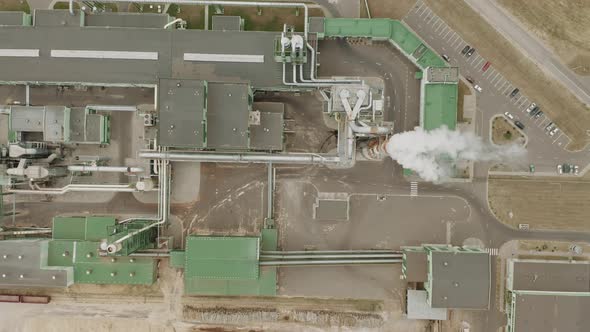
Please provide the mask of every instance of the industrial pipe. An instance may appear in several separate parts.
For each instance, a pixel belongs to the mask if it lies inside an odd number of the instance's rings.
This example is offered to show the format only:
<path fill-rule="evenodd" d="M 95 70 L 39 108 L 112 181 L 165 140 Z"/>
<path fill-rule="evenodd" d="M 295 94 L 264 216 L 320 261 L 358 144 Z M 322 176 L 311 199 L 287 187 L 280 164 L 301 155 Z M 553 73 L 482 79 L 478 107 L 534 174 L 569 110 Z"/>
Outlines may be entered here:
<path fill-rule="evenodd" d="M 399 251 L 371 249 L 367 249 L 363 250 L 310 250 L 288 251 L 261 251 L 261 255 L 292 255 L 307 254 L 311 255 L 316 254 L 361 254 L 365 253 L 372 254 L 390 254 L 394 255 L 397 254 L 401 255 L 403 252 Z"/>
<path fill-rule="evenodd" d="M 139 173 L 144 171 L 144 169 L 140 167 L 115 166 L 98 166 L 76 165 L 71 165 L 67 167 L 68 171 L 75 172 L 73 171 L 84 172 L 105 172 L 126 173 Z"/>
<path fill-rule="evenodd" d="M 69 0 L 69 11 L 70 15 L 74 16 L 75 15 L 73 7 L 73 0 Z"/>
<path fill-rule="evenodd" d="M 269 255 L 261 254 L 260 257 L 262 259 L 288 259 L 304 259 L 315 260 L 324 259 L 357 258 L 400 258 L 403 256 L 400 254 L 328 254 L 304 255 L 306 254 L 298 255 Z"/>
<path fill-rule="evenodd" d="M 348 260 L 322 260 L 312 261 L 308 260 L 292 261 L 260 261 L 259 264 L 261 266 L 293 266 L 316 265 L 345 265 L 368 264 L 387 264 L 402 263 L 402 259 L 370 259 L 366 260 L 360 259 L 352 259 Z"/>
<path fill-rule="evenodd" d="M 114 111 L 122 111 L 135 112 L 138 110 L 137 106 L 127 105 L 87 105 L 87 108 L 90 109 L 98 111 L 109 111 L 107 112 Z"/>
<path fill-rule="evenodd" d="M 97 185 L 75 184 L 71 184 L 60 188 L 47 188 L 35 190 L 21 189 L 8 189 L 7 192 L 19 194 L 35 194 L 56 195 L 60 195 L 64 194 L 68 192 L 135 192 L 138 190 L 127 185 Z"/>
<path fill-rule="evenodd" d="M 25 235 L 44 234 L 48 234 L 52 233 L 52 230 L 50 229 L 43 229 L 39 230 L 33 230 L 13 231 L 2 231 L 1 230 L 0 235 Z"/>
<path fill-rule="evenodd" d="M 170 22 L 165 25 L 164 25 L 163 29 L 166 29 L 171 26 L 183 21 L 181 18 L 178 18 Z"/>
<path fill-rule="evenodd" d="M 243 153 L 231 154 L 203 153 L 197 152 L 190 153 L 168 152 L 140 152 L 138 157 L 149 159 L 162 159 L 172 161 L 201 162 L 222 162 L 245 163 L 289 163 L 312 164 L 320 164 L 337 163 L 341 161 L 338 156 L 315 154 L 297 154 L 293 153 L 287 154 L 247 154 Z"/>

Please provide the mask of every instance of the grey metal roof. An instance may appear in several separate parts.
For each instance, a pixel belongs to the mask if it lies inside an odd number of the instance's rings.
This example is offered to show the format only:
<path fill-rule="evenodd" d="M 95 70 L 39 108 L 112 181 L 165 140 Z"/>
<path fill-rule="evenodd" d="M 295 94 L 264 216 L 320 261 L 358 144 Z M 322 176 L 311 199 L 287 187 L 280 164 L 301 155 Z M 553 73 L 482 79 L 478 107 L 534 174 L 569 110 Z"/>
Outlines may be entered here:
<path fill-rule="evenodd" d="M 546 291 L 567 292 L 590 292 L 590 266 L 589 262 L 581 262 L 571 263 L 564 261 L 532 261 L 513 261 L 512 288 L 514 290 Z"/>
<path fill-rule="evenodd" d="M 67 9 L 63 10 L 53 9 L 36 9 L 34 12 L 34 21 L 33 25 L 37 27 L 48 27 L 52 26 L 67 27 L 80 27 L 83 21 L 83 17 L 81 17 L 81 12 L 76 9 L 75 15 L 71 15 Z"/>
<path fill-rule="evenodd" d="M 159 120 L 158 125 L 159 144 L 163 146 L 201 148 L 205 147 L 205 120 L 206 106 L 205 99 L 207 96 L 207 83 L 203 81 L 193 80 L 183 80 L 161 79 L 159 84 L 158 95 Z"/>
<path fill-rule="evenodd" d="M 63 106 L 10 106 L 11 114 L 10 118 L 11 122 L 10 126 L 12 131 L 21 132 L 38 132 L 43 133 L 43 138 L 45 141 L 56 142 L 60 142 L 64 141 L 64 114 L 67 110 L 67 108 Z"/>
<path fill-rule="evenodd" d="M 417 290 L 407 289 L 407 318 L 410 319 L 440 320 L 448 320 L 448 310 L 445 308 L 433 308 L 428 305 L 427 300 L 427 292 L 423 290 Z"/>
<path fill-rule="evenodd" d="M 246 84 L 209 83 L 207 97 L 207 147 L 219 149 L 249 149 L 249 112 L 251 107 L 250 102 L 250 87 Z"/>
<path fill-rule="evenodd" d="M 148 13 L 108 13 L 104 12 L 100 13 L 87 14 L 85 18 L 85 26 L 118 27 L 143 28 L 162 28 L 170 21 L 170 17 L 168 14 Z"/>
<path fill-rule="evenodd" d="M 590 296 L 562 296 L 535 294 L 517 294 L 513 304 L 515 307 L 515 319 L 513 327 L 513 332 L 526 332 L 530 331 L 539 332 L 583 332 L 588 331 L 590 324 L 590 315 L 588 315 L 588 308 L 590 308 Z"/>
<path fill-rule="evenodd" d="M 257 102 L 259 103 L 254 103 L 252 108 L 253 112 L 259 112 L 260 116 L 260 124 L 250 124 L 250 148 L 257 150 L 272 150 L 279 151 L 283 149 L 284 117 L 284 104 L 275 102 Z"/>
<path fill-rule="evenodd" d="M 0 26 L 0 38 L 5 49 L 39 49 L 39 57 L 0 57 L 0 67 L 3 68 L 1 82 L 86 83 L 120 85 L 141 85 L 152 86 L 157 84 L 159 78 L 192 79 L 221 82 L 250 82 L 256 88 L 269 88 L 282 86 L 282 65 L 274 61 L 274 40 L 277 32 L 179 30 L 159 29 L 86 27 L 38 26 L 34 27 Z M 143 60 L 56 58 L 50 56 L 51 50 L 76 50 L 158 52 L 158 60 Z M 264 63 L 212 62 L 184 61 L 184 53 L 264 55 Z"/>
<path fill-rule="evenodd" d="M 73 271 L 71 267 L 46 267 L 47 256 L 42 255 L 41 247 L 48 242 L 44 240 L 4 240 L 0 242 L 0 287 L 12 286 L 19 287 L 66 287 L 73 283 Z M 45 258 L 45 262 L 41 261 Z"/>
<path fill-rule="evenodd" d="M 71 109 L 70 116 L 70 140 L 76 142 L 80 142 L 84 141 L 85 137 L 85 123 L 86 119 L 85 108 L 80 107 L 76 107 Z"/>
<path fill-rule="evenodd" d="M 404 265 L 406 269 L 404 273 L 408 282 L 426 282 L 428 275 L 428 268 L 427 255 L 425 251 L 416 251 L 404 250 L 403 252 L 405 264 Z"/>
<path fill-rule="evenodd" d="M 11 11 L 8 11 L 4 12 L 0 12 L 0 25 L 5 25 L 22 26 L 23 24 L 24 17 L 25 13 L 23 12 Z"/>
<path fill-rule="evenodd" d="M 432 281 L 430 298 L 432 308 L 457 308 L 486 309 L 489 305 L 490 277 L 490 261 L 489 254 L 484 252 L 468 252 L 452 251 L 448 252 L 440 251 L 429 251 L 431 268 L 430 272 Z"/>
<path fill-rule="evenodd" d="M 312 33 L 324 33 L 324 27 L 325 29 L 324 22 L 324 18 L 322 17 L 311 17 L 309 20 L 309 32 Z"/>
<path fill-rule="evenodd" d="M 214 15 L 212 18 L 212 30 L 225 31 L 238 31 L 242 30 L 242 18 L 239 16 L 233 16 Z"/>

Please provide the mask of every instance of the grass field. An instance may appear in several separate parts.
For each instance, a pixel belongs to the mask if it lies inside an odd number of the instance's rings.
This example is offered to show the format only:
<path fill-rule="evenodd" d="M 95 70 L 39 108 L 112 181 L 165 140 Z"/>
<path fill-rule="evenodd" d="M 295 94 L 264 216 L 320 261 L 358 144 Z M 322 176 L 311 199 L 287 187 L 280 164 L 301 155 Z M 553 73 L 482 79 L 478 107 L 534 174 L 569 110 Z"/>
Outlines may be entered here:
<path fill-rule="evenodd" d="M 499 145 L 508 144 L 513 142 L 518 141 L 524 142 L 524 137 L 521 132 L 516 129 L 512 123 L 508 121 L 505 117 L 499 116 L 494 119 L 492 123 L 492 142 Z"/>
<path fill-rule="evenodd" d="M 0 0 L 0 10 L 3 11 L 22 11 L 28 13 L 30 13 L 30 9 L 28 3 L 24 0 Z"/>
<path fill-rule="evenodd" d="M 491 209 L 502 222 L 513 227 L 517 228 L 519 223 L 529 224 L 531 229 L 590 231 L 590 224 L 588 220 L 590 213 L 590 172 L 584 177 L 580 178 L 576 177 L 520 177 L 490 176 L 488 184 L 488 197 Z"/>
<path fill-rule="evenodd" d="M 590 75 L 590 2 L 586 0 L 570 0 L 566 1 L 548 0 L 500 0 L 498 2 L 522 22 L 539 37 L 552 47 L 554 51 L 572 70 L 581 75 Z"/>
<path fill-rule="evenodd" d="M 474 47 L 484 57 L 492 62 L 495 68 L 505 77 L 538 104 L 542 106 L 546 114 L 572 139 L 572 143 L 566 147 L 570 150 L 580 150 L 590 142 L 590 137 L 586 132 L 590 125 L 590 109 L 584 105 L 573 95 L 559 83 L 547 76 L 533 62 L 523 55 L 463 1 L 449 0 L 426 0 L 430 8 Z"/>

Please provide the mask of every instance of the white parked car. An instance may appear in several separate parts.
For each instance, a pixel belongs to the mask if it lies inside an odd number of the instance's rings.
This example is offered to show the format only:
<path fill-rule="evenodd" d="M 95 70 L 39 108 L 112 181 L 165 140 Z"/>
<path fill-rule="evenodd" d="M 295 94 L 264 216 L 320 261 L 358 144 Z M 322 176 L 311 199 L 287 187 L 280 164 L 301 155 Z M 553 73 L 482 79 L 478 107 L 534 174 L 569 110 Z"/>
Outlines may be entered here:
<path fill-rule="evenodd" d="M 559 129 L 560 128 L 556 127 L 552 129 L 549 133 L 550 136 L 554 136 L 558 131 L 559 133 Z"/>
<path fill-rule="evenodd" d="M 526 110 L 527 113 L 529 113 L 536 107 L 536 103 L 531 103 L 531 104 Z"/>
<path fill-rule="evenodd" d="M 510 113 L 509 112 L 505 112 L 504 114 L 508 119 L 513 120 L 514 120 L 514 116 Z"/>
<path fill-rule="evenodd" d="M 561 164 L 560 164 L 558 165 L 557 166 L 557 173 L 559 174 L 563 174 L 563 169 Z"/>
<path fill-rule="evenodd" d="M 478 84 L 474 85 L 474 87 L 478 92 L 482 92 L 482 88 L 478 85 L 476 85 Z"/>
<path fill-rule="evenodd" d="M 580 166 L 576 165 L 574 167 L 574 174 L 578 175 L 579 173 L 579 167 Z"/>

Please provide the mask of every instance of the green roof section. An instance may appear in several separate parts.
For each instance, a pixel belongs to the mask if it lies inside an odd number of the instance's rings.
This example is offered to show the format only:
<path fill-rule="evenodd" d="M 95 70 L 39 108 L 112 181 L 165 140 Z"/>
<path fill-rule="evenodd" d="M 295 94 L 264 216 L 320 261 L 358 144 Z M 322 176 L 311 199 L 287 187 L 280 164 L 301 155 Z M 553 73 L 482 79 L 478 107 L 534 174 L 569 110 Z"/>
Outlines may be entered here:
<path fill-rule="evenodd" d="M 52 235 L 53 239 L 66 240 L 71 240 L 73 239 L 80 240 L 99 241 L 108 237 L 108 226 L 115 226 L 116 220 L 114 217 L 105 217 L 90 216 L 86 217 L 53 217 L 53 230 Z"/>
<path fill-rule="evenodd" d="M 187 238 L 186 249 L 186 265 L 185 272 L 186 276 L 191 278 L 214 279 L 258 279 L 258 265 L 259 245 L 260 239 L 257 237 L 219 237 L 191 236 Z"/>
<path fill-rule="evenodd" d="M 185 255 L 185 251 L 181 250 L 172 250 L 170 253 L 169 266 L 173 268 L 184 268 L 185 263 L 186 259 Z"/>
<path fill-rule="evenodd" d="M 450 130 L 454 130 L 456 128 L 457 120 L 456 116 L 457 112 L 458 88 L 458 84 L 442 84 L 431 83 L 427 84 L 423 84 L 424 93 L 424 106 L 423 123 L 422 125 L 425 130 L 430 130 L 438 128 L 442 126 L 447 126 Z"/>
<path fill-rule="evenodd" d="M 123 243 L 122 256 L 111 256 L 101 255 L 100 243 L 104 240 L 113 236 L 121 236 L 146 225 L 148 221 L 123 224 L 117 224 L 115 218 L 110 216 L 76 216 L 72 217 L 54 217 L 53 222 L 53 239 L 48 241 L 41 254 L 43 258 L 41 264 L 43 269 L 53 269 L 57 267 L 73 267 L 73 283 L 151 285 L 157 279 L 157 262 L 154 258 L 140 257 L 132 257 L 125 254 L 133 249 L 142 248 L 147 246 L 144 239 L 136 236 Z M 141 234 L 149 235 L 147 231 Z M 114 231 L 121 232 L 113 235 Z M 134 248 L 126 248 L 130 245 Z"/>
<path fill-rule="evenodd" d="M 276 283 L 277 273 L 275 267 L 259 267 L 259 254 L 261 246 L 272 249 L 276 247 L 277 235 L 275 229 L 263 229 L 262 238 L 258 237 L 189 236 L 186 240 L 186 249 L 183 253 L 172 251 L 171 256 L 171 266 L 176 266 L 183 255 L 185 259 L 184 268 L 184 279 L 185 293 L 189 295 L 248 295 L 271 296 L 276 295 Z"/>
<path fill-rule="evenodd" d="M 273 251 L 277 250 L 278 242 L 278 236 L 277 229 L 271 228 L 267 229 L 263 229 L 261 233 L 262 243 L 262 250 L 265 251 Z"/>
<path fill-rule="evenodd" d="M 448 66 L 435 52 L 430 49 L 418 38 L 416 34 L 400 21 L 391 19 L 370 19 L 338 18 L 324 18 L 324 37 L 363 37 L 379 39 L 387 39 L 399 49 L 418 66 L 422 69 L 429 67 Z"/>

